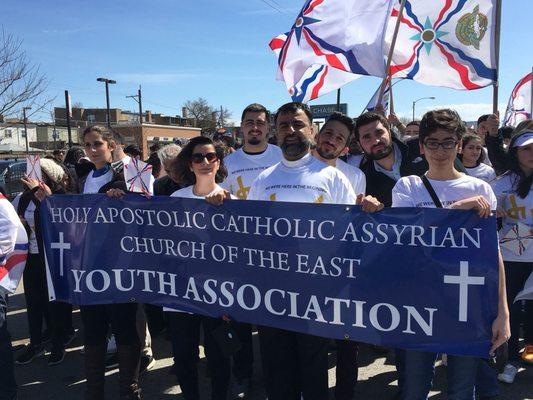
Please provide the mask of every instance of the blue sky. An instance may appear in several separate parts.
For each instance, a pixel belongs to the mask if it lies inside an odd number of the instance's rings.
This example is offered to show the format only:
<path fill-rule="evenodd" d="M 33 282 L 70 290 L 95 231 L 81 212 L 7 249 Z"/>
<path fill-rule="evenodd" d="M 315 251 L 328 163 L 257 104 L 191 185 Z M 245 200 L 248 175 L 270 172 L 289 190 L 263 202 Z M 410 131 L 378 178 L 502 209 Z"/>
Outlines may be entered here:
<path fill-rule="evenodd" d="M 54 106 L 64 106 L 63 90 L 69 89 L 72 102 L 81 102 L 84 107 L 105 107 L 104 85 L 95 81 L 100 76 L 117 80 L 117 84 L 110 87 L 111 106 L 133 111 L 138 109 L 134 101 L 124 96 L 136 94 L 138 84 L 142 84 L 144 109 L 171 115 L 179 114 L 185 100 L 203 97 L 216 107 L 223 105 L 233 113 L 233 119 L 239 119 L 241 110 L 250 102 L 260 102 L 273 110 L 290 99 L 282 82 L 275 80 L 276 59 L 268 47 L 271 38 L 289 29 L 305 0 L 108 0 L 72 1 L 2 0 L 2 24 L 6 33 L 12 33 L 24 41 L 23 46 L 31 60 L 37 63 L 50 80 L 49 95 L 57 97 Z M 502 112 L 513 86 L 533 65 L 530 29 L 533 1 L 529 0 L 503 0 L 500 64 L 500 108 Z M 411 81 L 403 81 L 394 87 L 396 114 L 410 116 L 412 100 L 426 96 L 436 96 L 436 101 L 422 101 L 416 105 L 418 114 L 435 105 L 456 107 L 467 121 L 492 109 L 492 87 L 470 92 L 425 86 Z M 348 103 L 349 113 L 355 116 L 361 112 L 379 83 L 379 78 L 363 77 L 342 88 L 342 101 Z M 335 103 L 336 94 L 328 94 L 310 104 Z M 49 119 L 45 113 L 33 117 L 42 120 Z"/>

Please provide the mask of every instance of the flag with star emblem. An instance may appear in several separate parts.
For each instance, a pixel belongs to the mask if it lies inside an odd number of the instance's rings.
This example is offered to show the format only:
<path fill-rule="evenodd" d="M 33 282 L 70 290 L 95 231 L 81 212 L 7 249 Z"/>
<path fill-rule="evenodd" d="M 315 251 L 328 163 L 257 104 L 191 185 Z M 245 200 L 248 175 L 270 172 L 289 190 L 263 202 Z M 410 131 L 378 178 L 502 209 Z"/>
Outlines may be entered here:
<path fill-rule="evenodd" d="M 283 79 L 293 100 L 306 102 L 339 88 L 362 75 L 368 75 L 381 77 L 385 76 L 385 64 L 383 56 L 383 47 L 385 27 L 390 14 L 393 0 L 307 0 L 302 8 L 289 32 L 276 37 L 269 43 L 278 58 L 278 79 Z"/>
<path fill-rule="evenodd" d="M 515 126 L 524 120 L 532 118 L 531 101 L 531 89 L 533 73 L 529 73 L 520 80 L 514 88 L 511 94 L 507 107 L 504 119 L 503 126 Z"/>
<path fill-rule="evenodd" d="M 495 0 L 407 0 L 400 21 L 400 25 L 391 63 L 391 76 L 395 78 L 408 78 L 428 85 L 448 87 L 463 90 L 474 90 L 490 85 L 496 78 L 495 45 Z M 387 31 L 386 46 L 390 47 L 394 29 L 399 14 L 400 0 L 395 0 Z"/>

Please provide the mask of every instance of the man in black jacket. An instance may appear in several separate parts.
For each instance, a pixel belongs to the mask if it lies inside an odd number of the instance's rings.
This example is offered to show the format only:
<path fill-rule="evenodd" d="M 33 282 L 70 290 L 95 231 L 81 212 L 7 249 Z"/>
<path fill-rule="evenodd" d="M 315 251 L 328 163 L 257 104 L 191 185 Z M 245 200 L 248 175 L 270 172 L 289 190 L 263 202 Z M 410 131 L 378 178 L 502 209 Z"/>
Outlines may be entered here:
<path fill-rule="evenodd" d="M 391 207 L 392 199 L 392 189 L 400 177 L 411 175 L 422 175 L 428 170 L 427 160 L 420 154 L 418 138 L 413 138 L 403 142 L 391 133 L 390 123 L 382 114 L 367 112 L 356 119 L 355 133 L 365 157 L 359 167 L 365 173 L 367 183 L 366 194 L 374 196 L 387 207 Z"/>

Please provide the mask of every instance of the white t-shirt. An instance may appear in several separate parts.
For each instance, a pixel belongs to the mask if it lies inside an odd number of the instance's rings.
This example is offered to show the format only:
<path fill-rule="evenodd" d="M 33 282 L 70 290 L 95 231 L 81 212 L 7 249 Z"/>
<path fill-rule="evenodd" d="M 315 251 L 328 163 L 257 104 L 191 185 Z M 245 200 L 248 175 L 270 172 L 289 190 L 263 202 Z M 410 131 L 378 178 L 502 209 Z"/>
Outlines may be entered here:
<path fill-rule="evenodd" d="M 112 180 L 113 176 L 113 171 L 111 167 L 106 173 L 100 176 L 96 177 L 93 176 L 95 170 L 93 170 L 89 173 L 87 177 L 84 185 L 83 194 L 91 194 L 98 193 L 101 187 L 108 183 Z"/>
<path fill-rule="evenodd" d="M 489 184 L 477 178 L 463 174 L 460 178 L 443 181 L 428 179 L 444 208 L 448 208 L 452 204 L 458 201 L 481 195 L 490 203 L 492 210 L 496 210 L 497 204 L 496 197 Z M 421 178 L 413 175 L 411 176 L 403 177 L 397 182 L 392 191 L 392 207 L 411 207 L 434 208 L 436 207 Z"/>
<path fill-rule="evenodd" d="M 337 158 L 335 167 L 343 173 L 348 179 L 356 195 L 365 194 L 366 188 L 366 178 L 363 172 L 357 167 L 355 167 Z"/>
<path fill-rule="evenodd" d="M 251 186 L 253 182 L 261 172 L 281 161 L 282 157 L 282 150 L 277 146 L 269 144 L 266 150 L 260 154 L 248 154 L 244 152 L 242 148 L 229 155 L 224 158 L 224 164 L 228 172 L 227 177 L 221 186 L 240 199 L 246 199 Z"/>
<path fill-rule="evenodd" d="M 24 218 L 26 221 L 31 231 L 30 233 L 29 240 L 28 244 L 29 244 L 28 252 L 31 254 L 38 254 L 39 252 L 35 231 L 35 220 L 34 215 L 36 208 L 34 202 L 30 201 L 26 209 L 24 214 Z M 17 211 L 20 200 L 22 194 L 19 194 L 13 199 L 12 203 L 15 210 Z"/>
<path fill-rule="evenodd" d="M 296 161 L 288 161 L 283 158 L 279 163 L 261 173 L 253 183 L 248 196 L 248 200 L 280 201 L 289 202 L 314 203 L 355 204 L 356 196 L 346 176 L 336 168 L 330 166 L 308 154 Z"/>
<path fill-rule="evenodd" d="M 533 236 L 531 231 L 533 227 L 533 189 L 530 188 L 530 192 L 525 199 L 520 198 L 513 188 L 518 184 L 518 178 L 516 174 L 509 172 L 501 176 L 491 182 L 491 186 L 496 194 L 498 206 L 506 211 L 506 217 L 503 218 L 503 225 L 499 235 L 502 254 L 504 261 L 529 262 L 533 262 Z"/>
<path fill-rule="evenodd" d="M 496 175 L 494 169 L 486 164 L 480 162 L 479 166 L 471 168 L 465 167 L 466 171 L 467 171 L 468 175 L 473 176 L 486 182 L 489 182 L 496 178 Z"/>
<path fill-rule="evenodd" d="M 205 199 L 205 196 L 198 196 L 193 193 L 193 189 L 194 185 L 191 185 L 184 188 L 178 190 L 174 192 L 169 196 L 174 197 L 185 198 L 200 199 Z M 163 311 L 175 312 L 179 312 L 191 314 L 191 313 L 180 310 L 167 307 L 163 307 Z M 222 188 L 217 184 L 216 187 L 210 194 L 222 190 Z M 238 199 L 232 195 L 231 198 L 234 199 Z"/>

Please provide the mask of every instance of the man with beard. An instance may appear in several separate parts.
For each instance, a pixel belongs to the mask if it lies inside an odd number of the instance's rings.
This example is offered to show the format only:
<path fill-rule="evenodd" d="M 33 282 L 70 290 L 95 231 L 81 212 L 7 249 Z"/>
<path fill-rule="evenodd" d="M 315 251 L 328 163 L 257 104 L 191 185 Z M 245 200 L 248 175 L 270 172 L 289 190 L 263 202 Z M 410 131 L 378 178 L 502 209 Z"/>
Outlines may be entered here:
<path fill-rule="evenodd" d="M 228 190 L 231 194 L 243 200 L 247 199 L 248 193 L 253 182 L 260 173 L 280 161 L 282 156 L 280 148 L 274 145 L 268 144 L 267 138 L 270 128 L 270 112 L 262 105 L 255 103 L 244 108 L 241 120 L 241 130 L 244 140 L 244 145 L 238 150 L 224 158 L 224 163 L 228 172 L 228 176 L 221 186 Z M 233 373 L 234 377 L 232 392 L 233 398 L 246 398 L 249 392 L 252 374 L 253 362 L 252 329 L 251 324 L 235 323 L 234 329 L 243 347 L 234 355 Z"/>
<path fill-rule="evenodd" d="M 339 158 L 348 151 L 348 145 L 351 139 L 355 124 L 351 118 L 339 112 L 334 112 L 328 119 L 322 127 L 316 137 L 316 147 L 312 150 L 312 154 L 318 159 L 331 166 L 335 167 L 343 173 L 348 179 L 356 195 L 365 194 L 366 184 L 365 176 L 359 168 L 350 165 Z"/>
<path fill-rule="evenodd" d="M 280 107 L 275 116 L 277 136 L 283 155 L 281 162 L 260 174 L 253 184 L 249 194 L 248 200 L 262 200 L 315 203 L 352 204 L 356 203 L 356 196 L 346 176 L 338 170 L 326 164 L 309 154 L 313 141 L 312 116 L 310 110 L 304 103 L 292 102 Z M 299 398 L 322 400 L 328 399 L 328 361 L 327 357 L 328 339 L 275 328 L 259 326 L 260 345 L 267 396 L 271 400 L 294 400 Z M 381 209 L 382 205 L 374 199 L 366 199 L 362 201 L 364 211 L 375 211 Z M 331 152 L 338 155 L 337 146 L 323 146 L 329 158 Z M 343 149 L 349 136 L 344 130 Z"/>
<path fill-rule="evenodd" d="M 360 167 L 366 177 L 367 186 L 366 193 L 375 197 L 387 207 L 392 205 L 392 188 L 401 177 L 411 175 L 422 175 L 427 171 L 428 167 L 426 160 L 420 154 L 417 137 L 403 142 L 391 133 L 389 121 L 381 114 L 369 112 L 358 117 L 355 126 L 355 134 L 365 155 Z"/>
<path fill-rule="evenodd" d="M 246 199 L 252 183 L 261 172 L 277 163 L 281 160 L 281 150 L 277 146 L 269 144 L 267 139 L 270 128 L 270 112 L 262 105 L 255 103 L 248 106 L 243 110 L 240 127 L 244 140 L 244 145 L 240 149 L 229 155 L 224 159 L 224 163 L 228 171 L 228 176 L 222 186 L 232 194 L 241 199 Z"/>

